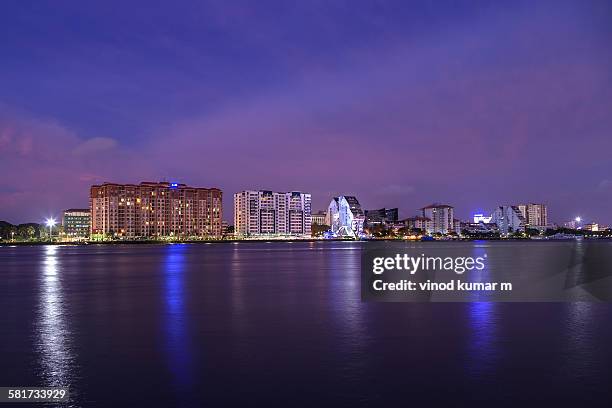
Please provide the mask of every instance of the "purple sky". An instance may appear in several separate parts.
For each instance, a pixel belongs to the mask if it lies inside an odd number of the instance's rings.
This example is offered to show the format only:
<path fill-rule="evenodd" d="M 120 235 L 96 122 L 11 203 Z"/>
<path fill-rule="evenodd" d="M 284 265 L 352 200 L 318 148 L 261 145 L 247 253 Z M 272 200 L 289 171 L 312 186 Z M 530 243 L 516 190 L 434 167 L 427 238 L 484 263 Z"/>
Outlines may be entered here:
<path fill-rule="evenodd" d="M 88 188 L 94 182 L 178 181 L 200 187 L 215 186 L 224 190 L 224 218 L 231 220 L 233 193 L 242 189 L 302 190 L 313 194 L 314 209 L 324 209 L 333 195 L 356 195 L 365 208 L 400 207 L 400 217 L 412 216 L 418 208 L 437 200 L 454 205 L 460 218 L 501 205 L 528 201 L 549 203 L 549 216 L 558 223 L 580 214 L 587 219 L 612 224 L 612 5 L 607 1 L 544 2 L 465 2 L 339 1 L 275 2 L 255 1 L 175 2 L 163 8 L 149 3 L 61 1 L 35 5 L 8 0 L 0 14 L 0 218 L 12 222 L 39 221 L 66 208 L 87 206 Z"/>

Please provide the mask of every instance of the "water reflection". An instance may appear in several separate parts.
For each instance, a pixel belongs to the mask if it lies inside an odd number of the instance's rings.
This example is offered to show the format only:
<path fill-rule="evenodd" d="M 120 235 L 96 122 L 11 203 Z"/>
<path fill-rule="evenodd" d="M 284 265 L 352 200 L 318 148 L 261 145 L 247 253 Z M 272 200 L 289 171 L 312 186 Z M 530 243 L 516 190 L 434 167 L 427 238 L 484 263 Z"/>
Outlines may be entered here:
<path fill-rule="evenodd" d="M 243 263 L 241 257 L 241 250 L 237 247 L 233 247 L 231 258 L 230 280 L 231 290 L 231 302 L 232 312 L 236 318 L 235 320 L 241 321 L 246 310 L 245 306 L 244 291 L 244 287 L 245 281 L 244 276 Z"/>
<path fill-rule="evenodd" d="M 582 377 L 588 375 L 594 375 L 593 370 L 597 363 L 596 356 L 598 353 L 595 342 L 596 335 L 595 331 L 594 310 L 597 304 L 586 302 L 570 302 L 565 304 L 567 312 L 565 332 L 566 334 L 566 349 L 568 350 L 566 363 L 565 367 L 570 375 L 576 377 Z"/>
<path fill-rule="evenodd" d="M 494 370 L 497 359 L 498 361 L 500 351 L 498 347 L 496 326 L 497 322 L 496 310 L 498 304 L 490 302 L 473 302 L 468 305 L 470 332 L 468 351 L 468 369 L 477 376 L 481 376 Z"/>
<path fill-rule="evenodd" d="M 185 304 L 185 268 L 187 245 L 182 244 L 167 245 L 164 269 L 164 278 L 165 286 L 164 290 L 166 311 L 165 316 L 166 342 L 169 365 L 179 393 L 191 386 L 193 380 L 192 373 L 190 350 L 187 331 Z"/>
<path fill-rule="evenodd" d="M 498 304 L 486 301 L 488 294 L 484 293 L 475 292 L 469 296 L 474 300 L 467 305 L 469 317 L 470 333 L 468 349 L 469 358 L 468 363 L 468 369 L 474 374 L 478 376 L 485 374 L 494 369 L 496 361 L 499 357 L 500 350 L 498 349 L 497 332 L 497 312 Z M 485 268 L 481 271 L 474 271 L 467 275 L 469 282 L 489 282 L 491 279 L 488 262 L 485 262 Z M 476 243 L 473 248 L 473 258 L 486 257 L 488 245 Z"/>
<path fill-rule="evenodd" d="M 74 363 L 75 358 L 71 346 L 71 332 L 69 327 L 64 295 L 62 285 L 61 267 L 59 257 L 60 248 L 56 246 L 45 246 L 42 264 L 42 273 L 39 279 L 39 301 L 36 324 L 37 346 L 41 371 L 42 383 L 46 386 L 69 386 L 73 377 Z"/>
<path fill-rule="evenodd" d="M 329 271 L 330 307 L 334 321 L 334 327 L 338 332 L 340 339 L 336 342 L 341 348 L 340 352 L 345 355 L 344 361 L 346 365 L 342 368 L 351 373 L 352 378 L 357 379 L 363 374 L 365 367 L 363 355 L 367 339 L 366 324 L 364 320 L 364 306 L 360 299 L 360 286 L 361 254 L 362 248 L 358 244 L 348 243 L 341 248 L 345 250 L 329 254 L 331 270 Z"/>

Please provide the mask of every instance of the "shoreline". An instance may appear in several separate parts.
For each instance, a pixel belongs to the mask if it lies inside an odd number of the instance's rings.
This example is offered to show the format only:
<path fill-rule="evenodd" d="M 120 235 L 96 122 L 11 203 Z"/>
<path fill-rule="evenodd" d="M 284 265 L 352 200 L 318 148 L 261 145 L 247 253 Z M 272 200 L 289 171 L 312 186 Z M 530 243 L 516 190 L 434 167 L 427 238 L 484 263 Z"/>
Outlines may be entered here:
<path fill-rule="evenodd" d="M 257 243 L 279 243 L 283 242 L 287 243 L 312 242 L 362 242 L 366 243 L 371 242 L 393 242 L 416 243 L 434 243 L 488 241 L 514 242 L 516 241 L 527 242 L 539 242 L 576 241 L 572 238 L 564 239 L 539 239 L 517 238 L 506 238 L 482 239 L 466 238 L 447 240 L 414 240 L 392 239 L 368 239 L 364 240 L 346 239 L 319 239 L 313 238 L 311 239 L 251 239 L 201 240 L 167 241 L 157 240 L 133 240 L 99 241 L 67 242 L 50 242 L 46 241 L 20 242 L 0 242 L 0 247 L 21 246 L 37 246 L 48 245 L 71 246 L 115 245 L 160 245 L 183 244 L 233 244 L 240 243 L 244 244 Z M 590 241 L 612 241 L 611 237 L 604 237 L 602 238 L 583 238 Z"/>

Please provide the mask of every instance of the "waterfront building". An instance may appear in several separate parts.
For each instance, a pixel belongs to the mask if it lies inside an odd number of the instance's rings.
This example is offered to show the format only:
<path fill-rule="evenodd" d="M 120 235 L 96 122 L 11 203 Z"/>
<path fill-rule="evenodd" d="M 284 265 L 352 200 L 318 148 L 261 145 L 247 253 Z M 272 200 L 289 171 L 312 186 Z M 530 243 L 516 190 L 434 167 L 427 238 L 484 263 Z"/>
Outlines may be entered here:
<path fill-rule="evenodd" d="M 235 234 L 242 237 L 257 236 L 311 236 L 311 195 L 295 191 L 291 192 L 274 192 L 266 190 L 248 190 L 234 194 L 234 218 Z"/>
<path fill-rule="evenodd" d="M 572 220 L 570 221 L 566 221 L 568 222 L 563 223 L 563 227 L 565 228 L 572 229 L 577 229 L 577 225 L 576 221 Z"/>
<path fill-rule="evenodd" d="M 224 220 L 222 220 L 221 225 L 221 230 L 223 235 L 227 235 L 228 234 L 230 230 L 230 226 L 228 222 Z"/>
<path fill-rule="evenodd" d="M 66 237 L 73 239 L 85 238 L 89 237 L 90 233 L 91 216 L 90 209 L 68 209 L 63 212 L 62 217 L 62 223 L 63 231 Z"/>
<path fill-rule="evenodd" d="M 485 216 L 485 215 L 481 213 L 476 213 L 478 214 L 474 214 L 473 219 L 473 223 L 476 224 L 480 223 L 481 222 L 487 224 L 491 222 L 492 217 L 490 216 Z"/>
<path fill-rule="evenodd" d="M 453 232 L 457 234 L 457 235 L 461 235 L 461 227 L 462 223 L 461 220 L 457 219 L 454 219 L 453 222 Z"/>
<path fill-rule="evenodd" d="M 454 231 L 454 208 L 449 205 L 434 203 L 421 209 L 421 216 L 428 218 L 432 220 L 432 232 L 435 233 L 447 234 Z"/>
<path fill-rule="evenodd" d="M 498 206 L 492 214 L 492 220 L 498 227 L 501 234 L 509 234 L 513 232 L 525 230 L 526 221 L 522 214 L 521 210 L 516 206 Z"/>
<path fill-rule="evenodd" d="M 332 235 L 339 237 L 351 237 L 355 238 L 363 235 L 363 231 L 365 220 L 365 215 L 358 200 L 353 196 L 341 196 L 333 198 L 328 207 L 326 219 L 326 224 L 331 226 Z"/>
<path fill-rule="evenodd" d="M 222 234 L 222 191 L 216 188 L 197 188 L 178 183 L 158 182 L 143 182 L 139 184 L 123 184 L 107 183 L 92 186 L 90 192 L 91 234 L 100 236 L 126 238 L 149 237 L 212 238 L 220 238 Z"/>
<path fill-rule="evenodd" d="M 470 234 L 487 234 L 498 233 L 499 229 L 496 223 L 490 222 L 486 223 L 482 221 L 477 223 L 462 223 L 461 228 L 462 232 L 465 231 Z"/>
<path fill-rule="evenodd" d="M 548 221 L 547 206 L 544 204 L 528 203 L 530 204 L 520 204 L 516 206 L 519 210 L 525 221 L 526 226 L 531 227 L 543 227 L 548 225 Z"/>
<path fill-rule="evenodd" d="M 402 221 L 404 226 L 412 230 L 416 230 L 417 229 L 422 231 L 423 233 L 430 234 L 433 232 L 433 223 L 431 219 L 427 217 L 417 216 L 413 217 L 407 218 Z"/>
<path fill-rule="evenodd" d="M 564 223 L 564 227 L 566 228 L 573 229 L 579 229 L 582 227 L 583 223 L 583 221 L 581 217 L 576 217 L 576 218 L 570 221 Z"/>
<path fill-rule="evenodd" d="M 365 221 L 365 225 L 368 227 L 383 225 L 381 226 L 395 225 L 398 221 L 398 209 L 394 208 L 390 209 L 383 208 L 375 210 L 364 210 Z"/>
<path fill-rule="evenodd" d="M 326 213 L 325 211 L 319 211 L 315 213 L 312 213 L 311 217 L 311 221 L 312 225 L 325 225 Z"/>
<path fill-rule="evenodd" d="M 586 223 L 582 228 L 582 229 L 587 231 L 596 232 L 605 230 L 605 228 L 601 228 L 599 224 L 595 223 Z"/>

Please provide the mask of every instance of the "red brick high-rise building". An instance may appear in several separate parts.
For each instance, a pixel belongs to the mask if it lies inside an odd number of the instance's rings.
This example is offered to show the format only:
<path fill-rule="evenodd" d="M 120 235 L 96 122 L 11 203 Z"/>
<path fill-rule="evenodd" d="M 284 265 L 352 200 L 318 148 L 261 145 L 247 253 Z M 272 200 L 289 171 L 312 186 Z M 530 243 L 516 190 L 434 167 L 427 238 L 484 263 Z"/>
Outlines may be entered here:
<path fill-rule="evenodd" d="M 177 183 L 159 182 L 143 182 L 139 184 L 123 184 L 105 183 L 101 185 L 93 185 L 90 190 L 91 234 L 131 238 L 142 237 L 220 238 L 222 234 L 222 191 L 216 188 L 196 188 Z"/>

